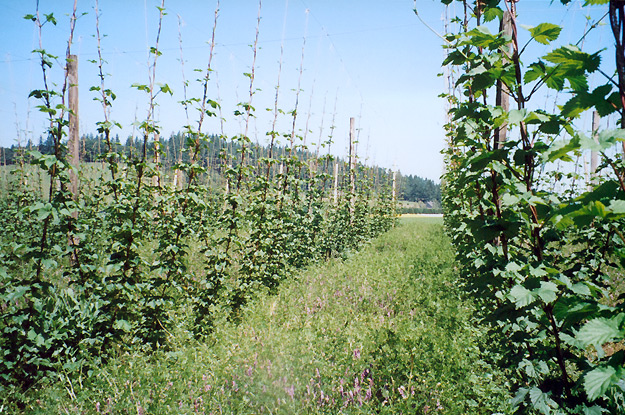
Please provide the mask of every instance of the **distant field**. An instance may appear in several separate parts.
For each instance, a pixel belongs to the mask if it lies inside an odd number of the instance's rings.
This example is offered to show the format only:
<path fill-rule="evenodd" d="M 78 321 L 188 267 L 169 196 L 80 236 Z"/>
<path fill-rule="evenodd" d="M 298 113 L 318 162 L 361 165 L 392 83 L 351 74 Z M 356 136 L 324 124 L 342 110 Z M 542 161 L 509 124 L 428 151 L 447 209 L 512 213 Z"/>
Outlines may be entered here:
<path fill-rule="evenodd" d="M 424 218 L 428 217 L 433 218 L 442 218 L 443 214 L 434 213 L 432 214 L 426 213 L 420 214 L 410 213 L 400 214 L 400 218 Z"/>

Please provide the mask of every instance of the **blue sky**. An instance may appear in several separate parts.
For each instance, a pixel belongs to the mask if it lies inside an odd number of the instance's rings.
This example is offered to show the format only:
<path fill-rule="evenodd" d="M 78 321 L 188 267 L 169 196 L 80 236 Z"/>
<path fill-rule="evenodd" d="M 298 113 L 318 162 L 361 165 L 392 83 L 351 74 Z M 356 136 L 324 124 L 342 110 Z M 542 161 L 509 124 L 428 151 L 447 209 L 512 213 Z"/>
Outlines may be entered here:
<path fill-rule="evenodd" d="M 260 89 L 252 100 L 257 114 L 247 134 L 255 141 L 264 143 L 274 117 L 265 108 L 273 108 L 281 44 L 284 48 L 279 105 L 285 112 L 293 110 L 304 36 L 306 40 L 297 125 L 300 136 L 308 121 L 307 143 L 311 146 L 328 137 L 333 116 L 335 120 L 333 153 L 344 155 L 347 148 L 349 117 L 355 117 L 359 135 L 358 152 L 361 160 L 437 180 L 444 168 L 440 151 L 444 144 L 445 102 L 436 96 L 445 91 L 445 79 L 437 76 L 442 70 L 443 52 L 440 39 L 417 19 L 412 10 L 415 4 L 412 0 L 264 0 L 262 5 L 255 87 Z M 104 83 L 117 94 L 110 117 L 124 126 L 118 133 L 122 141 L 133 131 L 132 122 L 145 119 L 148 110 L 145 95 L 130 88 L 133 83 L 148 83 L 148 48 L 155 45 L 159 1 L 100 0 L 100 27 L 107 77 Z M 41 69 L 31 51 L 39 46 L 35 25 L 21 17 L 35 11 L 35 0 L 0 0 L 0 124 L 0 145 L 7 146 L 32 137 L 36 143 L 45 129 L 45 120 L 35 111 L 36 101 L 27 99 L 30 90 L 42 87 Z M 173 97 L 159 96 L 156 116 L 164 135 L 180 130 L 187 122 L 183 107 L 177 102 L 184 98 L 179 42 L 179 19 L 180 15 L 185 78 L 189 80 L 188 97 L 199 97 L 201 93 L 193 70 L 206 68 L 216 1 L 166 0 L 160 45 L 161 52 L 156 69 L 156 83 L 167 83 L 174 92 Z M 209 97 L 222 103 L 225 133 L 230 136 L 242 133 L 243 127 L 233 113 L 237 103 L 248 99 L 249 80 L 242 74 L 250 70 L 258 9 L 258 0 L 222 0 L 217 26 L 213 76 L 209 88 Z M 99 83 L 96 66 L 88 61 L 97 58 L 94 1 L 78 0 L 78 13 L 87 13 L 77 21 L 72 50 L 79 58 L 81 133 L 95 133 L 95 123 L 103 119 L 102 109 L 88 88 Z M 564 43 L 575 42 L 589 12 L 596 18 L 606 11 L 600 7 L 582 9 L 578 0 L 567 8 L 545 1 L 522 0 L 519 5 L 520 22 L 530 24 L 549 21 L 566 26 L 560 38 Z M 44 13 L 53 12 L 58 20 L 57 26 L 46 25 L 43 30 L 43 47 L 49 52 L 64 58 L 66 50 L 72 1 L 41 1 L 40 10 Z M 422 18 L 435 30 L 443 32 L 444 5 L 434 0 L 418 0 L 416 4 Z M 588 40 L 588 48 L 611 47 L 611 34 L 608 26 L 597 29 Z M 290 134 L 292 117 L 284 115 L 279 118 L 278 130 Z M 62 83 L 62 58 L 49 74 L 53 81 Z M 205 131 L 220 133 L 221 126 L 216 118 L 205 123 Z M 612 59 L 611 49 L 605 59 Z"/>

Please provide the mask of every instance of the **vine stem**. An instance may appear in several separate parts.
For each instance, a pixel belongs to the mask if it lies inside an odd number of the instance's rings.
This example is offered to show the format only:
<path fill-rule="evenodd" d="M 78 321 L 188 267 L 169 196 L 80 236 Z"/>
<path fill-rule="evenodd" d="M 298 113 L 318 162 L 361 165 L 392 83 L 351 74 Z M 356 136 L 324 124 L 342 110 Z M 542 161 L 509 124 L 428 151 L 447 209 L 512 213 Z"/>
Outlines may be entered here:
<path fill-rule="evenodd" d="M 249 76 L 250 81 L 249 86 L 249 99 L 246 108 L 246 113 L 244 133 L 242 138 L 241 159 L 236 185 L 237 189 L 240 189 L 241 182 L 243 177 L 243 171 L 245 163 L 246 145 L 248 138 L 249 127 L 252 114 L 252 105 L 254 93 L 254 85 L 258 45 L 262 5 L 262 0 L 259 0 L 259 4 L 258 11 L 255 38 L 253 45 L 253 57 L 251 69 Z"/>
<path fill-rule="evenodd" d="M 161 31 L 165 0 L 162 0 L 160 9 L 158 30 L 156 40 L 156 45 L 152 51 L 154 54 L 154 59 L 151 68 L 152 71 L 148 73 L 150 83 L 149 88 L 150 99 L 147 118 L 143 125 L 143 140 L 142 157 L 137 166 L 137 183 L 131 215 L 131 220 L 132 230 L 130 231 L 124 252 L 124 260 L 123 271 L 125 275 L 130 270 L 131 266 L 130 262 L 131 250 L 135 239 L 134 232 L 136 225 L 141 199 L 142 184 L 145 171 L 145 164 L 147 157 L 147 144 L 150 132 L 156 132 L 156 127 L 154 119 L 155 97 L 154 88 L 157 58 L 159 54 L 158 45 Z M 158 145 L 155 145 L 155 155 L 159 150 Z M 157 177 L 157 184 L 160 188 L 160 181 Z"/>
<path fill-rule="evenodd" d="M 625 128 L 625 52 L 623 49 L 625 45 L 625 3 L 621 0 L 610 0 L 609 7 L 610 24 L 615 41 L 616 68 L 618 76 L 619 92 L 623 110 L 621 114 L 621 128 Z M 625 143 L 623 143 L 623 148 L 625 153 Z"/>
<path fill-rule="evenodd" d="M 100 92 L 104 118 L 104 130 L 105 140 L 107 147 L 107 160 L 112 179 L 112 187 L 114 199 L 116 202 L 119 198 L 118 193 L 118 187 L 116 181 L 116 174 L 117 170 L 114 162 L 114 158 L 112 144 L 110 138 L 110 134 L 111 130 L 109 122 L 110 116 L 110 108 L 107 94 L 105 91 L 105 76 L 103 72 L 103 67 L 104 61 L 102 57 L 101 39 L 99 19 L 100 19 L 99 5 L 99 1 L 95 0 L 96 35 L 98 56 L 98 75 L 100 79 Z"/>
<path fill-rule="evenodd" d="M 240 190 L 244 172 L 246 160 L 245 156 L 247 151 L 246 144 L 249 140 L 248 135 L 250 122 L 252 114 L 252 105 L 254 94 L 254 85 L 259 36 L 262 6 L 262 0 L 259 1 L 255 37 L 252 47 L 253 51 L 253 57 L 251 69 L 249 76 L 249 99 L 245 106 L 246 112 L 244 134 L 240 137 L 241 143 L 241 155 L 240 164 L 238 167 L 238 171 L 236 183 L 236 189 L 238 193 Z M 226 242 L 225 253 L 228 254 L 232 243 L 233 238 L 237 228 L 236 219 L 236 215 L 238 207 L 238 201 L 234 198 L 230 198 L 231 210 L 231 221 Z"/>
<path fill-rule="evenodd" d="M 202 99 L 199 111 L 199 116 L 197 130 L 195 133 L 194 149 L 191 158 L 192 169 L 189 173 L 189 177 L 187 187 L 187 193 L 189 192 L 197 173 L 194 166 L 197 161 L 201 148 L 201 132 L 204 119 L 206 112 L 206 105 L 208 94 L 208 82 L 210 79 L 210 74 L 212 71 L 212 62 L 214 54 L 217 22 L 219 14 L 220 1 L 218 0 L 216 6 L 214 13 L 214 17 L 208 61 L 206 70 L 202 85 L 203 89 Z M 185 210 L 188 203 L 188 198 L 185 201 Z"/>
<path fill-rule="evenodd" d="M 159 9 L 159 18 L 153 61 L 151 67 L 152 71 L 149 74 L 149 84 L 150 102 L 149 107 L 148 122 L 151 122 L 151 131 L 154 135 L 154 161 L 156 165 L 156 185 L 160 190 L 161 184 L 159 163 L 160 165 L 160 156 L 161 146 L 159 132 L 156 127 L 155 114 L 154 114 L 156 105 L 155 100 L 156 94 L 154 93 L 154 89 L 156 77 L 156 69 L 158 57 L 160 55 L 159 48 L 159 44 L 162 27 L 162 22 L 164 14 L 164 10 L 165 0 L 162 0 Z"/>
<path fill-rule="evenodd" d="M 261 219 L 265 214 L 265 203 L 269 188 L 269 181 L 275 143 L 275 138 L 277 135 L 276 128 L 279 111 L 278 106 L 279 100 L 280 86 L 283 62 L 284 54 L 284 41 L 286 29 L 288 5 L 288 0 L 286 1 L 284 15 L 280 51 L 280 56 L 278 66 L 276 89 L 274 104 L 272 125 L 270 135 L 270 145 L 268 150 L 267 165 L 265 175 L 265 181 L 263 189 L 262 198 L 263 205 L 261 212 Z"/>
<path fill-rule="evenodd" d="M 556 358 L 562 374 L 561 378 L 564 384 L 564 387 L 567 398 L 570 399 L 571 397 L 571 392 L 569 378 L 567 371 L 564 355 L 562 348 L 562 342 L 560 336 L 560 331 L 555 320 L 553 313 L 553 309 L 552 305 L 547 305 L 544 309 L 550 323 L 553 335 L 555 340 L 556 346 Z"/>
<path fill-rule="evenodd" d="M 516 21 L 516 0 L 506 0 L 506 6 L 511 16 L 513 36 L 513 60 L 517 83 L 517 104 L 519 111 L 525 107 L 525 100 L 522 88 L 522 77 L 519 53 L 518 36 L 518 31 Z M 556 346 L 556 356 L 561 373 L 561 377 L 567 398 L 571 399 L 571 390 L 561 342 L 560 333 L 554 318 L 551 306 L 549 304 L 544 310 L 550 322 L 551 327 Z M 540 222 L 537 210 L 534 205 L 530 205 L 531 216 L 533 224 L 532 234 L 534 239 L 534 252 L 539 262 L 543 262 L 543 242 L 540 233 Z M 525 175 L 526 188 L 528 192 L 533 192 L 532 188 L 535 165 L 535 161 L 533 156 L 529 154 L 525 156 Z M 529 140 L 526 126 L 524 122 L 520 122 L 519 126 L 524 149 L 529 150 L 532 146 Z"/>
<path fill-rule="evenodd" d="M 617 228 L 619 227 L 613 226 L 613 230 L 618 234 L 621 239 L 624 244 L 625 242 L 625 237 L 622 232 Z"/>
<path fill-rule="evenodd" d="M 288 152 L 292 162 L 293 158 L 293 154 L 296 149 L 295 147 L 296 125 L 299 103 L 299 98 L 301 90 L 301 82 L 303 75 L 303 68 L 305 53 L 309 11 L 306 9 L 306 20 L 304 32 L 299 70 L 298 82 L 296 91 L 294 108 L 292 112 L 292 129 L 290 137 Z M 288 180 L 291 163 L 287 162 L 285 167 L 282 192 L 280 200 L 279 207 L 281 210 L 288 185 Z"/>
<path fill-rule="evenodd" d="M 183 90 L 183 101 L 182 101 L 185 113 L 187 130 L 190 126 L 189 107 L 189 103 L 187 95 L 187 84 L 188 82 L 185 75 L 182 30 L 182 25 L 183 23 L 182 18 L 179 13 L 177 16 L 178 20 L 178 35 L 180 55 L 181 71 Z M 181 179 L 182 173 L 179 168 L 176 168 L 174 172 L 174 178 L 173 180 L 174 188 L 181 189 L 182 187 Z M 183 133 L 181 142 L 180 141 L 176 159 L 178 165 L 181 163 L 185 145 L 185 134 Z M 174 153 L 175 151 L 175 145 L 174 147 Z"/>
<path fill-rule="evenodd" d="M 610 165 L 615 173 L 619 181 L 620 186 L 622 191 L 625 192 L 625 181 L 623 173 L 619 171 L 617 167 L 612 160 L 611 162 L 610 160 Z M 607 158 L 604 154 L 604 158 L 606 158 L 607 160 Z"/>
<path fill-rule="evenodd" d="M 195 135 L 194 148 L 191 159 L 191 170 L 189 173 L 189 182 L 186 189 L 185 196 L 182 206 L 182 215 L 184 216 L 188 210 L 190 197 L 194 180 L 197 176 L 196 171 L 195 164 L 201 149 L 201 143 L 200 139 L 203 120 L 206 113 L 207 91 L 207 85 L 210 78 L 211 68 L 215 44 L 215 36 L 220 3 L 218 0 L 216 6 L 214 14 L 214 18 L 208 62 L 202 85 L 203 91 L 202 102 L 200 106 L 200 116 L 198 122 L 198 129 Z M 180 246 L 180 241 L 185 226 L 178 225 L 174 233 L 175 246 Z M 186 81 L 184 81 L 184 69 L 183 70 L 185 112 L 188 120 L 187 95 Z M 180 15 L 179 18 L 179 38 L 181 58 L 181 63 L 184 68 L 184 64 L 182 50 L 182 36 L 180 28 Z M 174 263 L 178 257 L 178 253 L 174 250 L 171 254 L 171 259 Z M 171 277 L 171 269 L 167 274 L 168 281 Z M 182 147 L 180 153 L 180 160 L 182 157 Z M 165 285 L 162 289 L 164 293 Z M 191 124 L 188 122 L 189 128 Z"/>

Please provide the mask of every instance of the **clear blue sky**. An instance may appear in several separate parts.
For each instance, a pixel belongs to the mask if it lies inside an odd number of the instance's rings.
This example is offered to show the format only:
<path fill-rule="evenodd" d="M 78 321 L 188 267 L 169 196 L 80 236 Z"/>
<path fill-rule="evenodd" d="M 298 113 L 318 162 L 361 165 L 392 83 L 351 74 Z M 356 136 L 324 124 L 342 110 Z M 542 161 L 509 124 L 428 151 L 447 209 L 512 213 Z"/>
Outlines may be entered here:
<path fill-rule="evenodd" d="M 407 0 L 263 0 L 255 87 L 260 88 L 253 101 L 257 117 L 251 125 L 249 136 L 264 144 L 273 116 L 265 108 L 273 108 L 281 43 L 285 46 L 279 105 L 285 112 L 293 110 L 304 36 L 306 40 L 297 129 L 303 131 L 310 109 L 308 144 L 327 139 L 331 120 L 335 116 L 333 153 L 344 155 L 347 148 L 349 117 L 355 117 L 360 139 L 358 152 L 361 159 L 390 168 L 394 165 L 404 173 L 438 180 L 444 167 L 440 152 L 444 144 L 445 102 L 436 96 L 445 90 L 445 79 L 436 75 L 442 70 L 443 52 L 440 39 L 417 19 L 413 12 L 414 1 Z M 116 131 L 123 142 L 132 131 L 132 122 L 145 119 L 147 111 L 146 95 L 129 88 L 132 83 L 148 83 L 147 49 L 155 44 L 160 0 L 101 0 L 100 30 L 107 74 L 106 86 L 117 94 L 111 117 L 125 128 Z M 35 11 L 35 0 L 0 0 L 0 137 L 0 145 L 5 146 L 30 138 L 36 143 L 45 129 L 45 122 L 35 107 L 39 102 L 27 99 L 29 91 L 42 87 L 41 69 L 31 51 L 39 46 L 35 25 L 21 17 Z M 164 135 L 180 130 L 187 123 L 183 108 L 177 102 L 183 99 L 182 68 L 180 62 L 178 15 L 181 20 L 185 77 L 190 81 L 188 97 L 200 97 L 194 70 L 206 67 L 216 1 L 167 1 L 159 48 L 164 54 L 158 59 L 156 82 L 167 83 L 174 92 L 174 97 L 160 96 L 156 116 Z M 209 96 L 222 102 L 226 135 L 240 134 L 243 128 L 233 113 L 237 103 L 248 99 L 249 80 L 242 74 L 250 69 L 258 8 L 258 0 L 222 0 L 217 27 L 214 73 L 209 89 Z M 88 61 L 97 58 L 94 1 L 78 0 L 78 14 L 87 13 L 77 21 L 72 53 L 79 56 L 81 133 L 95 133 L 95 123 L 103 119 L 102 109 L 88 88 L 99 83 L 96 66 Z M 522 0 L 518 5 L 521 22 L 531 24 L 548 21 L 568 27 L 561 36 L 564 43 L 575 42 L 588 12 L 596 18 L 605 12 L 605 7 L 581 8 L 578 0 L 566 8 L 548 1 Z M 43 30 L 43 48 L 60 57 L 50 76 L 60 85 L 69 29 L 69 17 L 73 1 L 40 1 L 40 12 L 54 14 L 58 20 L 57 26 L 46 25 Z M 417 7 L 422 18 L 442 34 L 444 7 L 438 0 L 417 0 Z M 594 32 L 588 40 L 590 50 L 613 45 L 608 26 Z M 284 114 L 279 121 L 279 131 L 290 134 L 292 119 Z M 215 118 L 205 124 L 205 131 L 219 133 L 220 123 Z M 613 59 L 610 49 L 606 59 Z"/>

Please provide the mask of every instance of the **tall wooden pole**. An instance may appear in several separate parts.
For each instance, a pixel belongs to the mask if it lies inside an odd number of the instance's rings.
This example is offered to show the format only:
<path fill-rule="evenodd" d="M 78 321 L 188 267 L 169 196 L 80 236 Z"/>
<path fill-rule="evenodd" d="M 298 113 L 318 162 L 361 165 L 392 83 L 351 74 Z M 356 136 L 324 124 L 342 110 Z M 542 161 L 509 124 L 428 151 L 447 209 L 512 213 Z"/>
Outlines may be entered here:
<path fill-rule="evenodd" d="M 618 77 L 619 93 L 622 105 L 625 109 L 625 23 L 625 3 L 621 0 L 610 0 L 609 5 L 609 19 L 615 42 L 615 55 L 616 70 Z M 620 123 L 621 129 L 625 129 L 625 110 L 621 114 L 621 118 Z M 622 144 L 623 157 L 625 160 L 625 140 Z"/>
<path fill-rule="evenodd" d="M 506 114 L 509 110 L 509 100 L 510 98 L 507 86 L 500 80 L 498 80 L 496 86 L 496 105 L 501 107 Z M 506 35 L 511 37 L 513 33 L 512 26 L 512 20 L 510 12 L 506 10 L 503 14 L 500 24 L 500 31 Z M 505 123 L 495 129 L 495 134 L 494 149 L 499 148 L 506 142 L 507 124 Z M 511 47 L 507 47 L 507 51 L 511 51 Z"/>
<path fill-rule="evenodd" d="M 397 194 L 396 190 L 397 186 L 396 181 L 397 171 L 395 170 L 393 170 L 392 175 L 392 200 L 393 204 L 396 203 L 397 199 Z"/>
<path fill-rule="evenodd" d="M 338 166 L 338 162 L 335 162 L 334 169 L 334 204 L 337 205 L 338 203 Z"/>
<path fill-rule="evenodd" d="M 599 156 L 598 151 L 594 150 L 591 153 L 591 160 L 590 169 L 591 181 L 590 186 L 596 186 L 598 181 L 598 174 L 597 170 L 599 163 Z M 600 117 L 598 112 L 594 110 L 593 114 L 592 125 L 592 135 L 595 142 L 598 142 L 598 138 L 597 134 L 599 129 Z"/>
<path fill-rule="evenodd" d="M 349 169 L 350 191 L 350 220 L 351 222 L 354 211 L 355 205 L 355 164 L 356 155 L 355 152 L 355 118 L 350 116 L 349 149 Z"/>
<path fill-rule="evenodd" d="M 589 173 L 589 165 L 587 158 L 587 154 L 583 154 L 582 158 L 582 162 L 584 170 L 584 177 L 588 192 L 592 190 L 591 177 Z"/>
<path fill-rule="evenodd" d="M 67 63 L 68 71 L 68 97 L 70 113 L 69 114 L 69 140 L 68 138 L 69 162 L 73 168 L 70 172 L 70 190 L 75 200 L 78 200 L 78 179 L 77 174 L 79 166 L 80 141 L 79 138 L 79 103 L 78 80 L 78 60 L 76 55 L 69 55 L 69 59 Z"/>
<path fill-rule="evenodd" d="M 160 161 L 161 163 L 160 154 L 161 148 L 160 135 L 157 131 L 154 136 L 154 160 L 156 172 L 155 176 L 152 177 L 153 186 L 160 187 Z"/>

